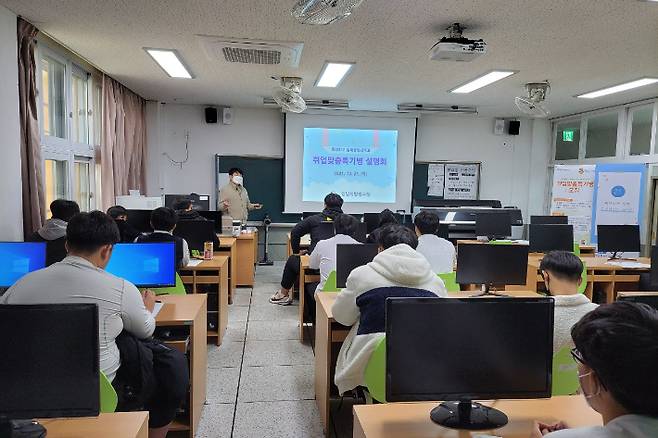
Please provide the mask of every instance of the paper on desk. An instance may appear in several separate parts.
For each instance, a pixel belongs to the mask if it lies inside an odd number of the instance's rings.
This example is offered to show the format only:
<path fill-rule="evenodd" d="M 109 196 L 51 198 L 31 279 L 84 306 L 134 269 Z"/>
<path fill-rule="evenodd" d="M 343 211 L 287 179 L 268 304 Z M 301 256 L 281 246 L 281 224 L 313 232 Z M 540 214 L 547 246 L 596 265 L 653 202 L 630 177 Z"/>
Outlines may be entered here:
<path fill-rule="evenodd" d="M 187 266 L 190 267 L 195 267 L 201 264 L 204 260 L 195 259 L 191 259 L 188 263 Z"/>
<path fill-rule="evenodd" d="M 154 318 L 157 317 L 158 314 L 164 305 L 164 303 L 160 302 L 156 302 L 154 308 L 152 312 L 152 314 Z"/>
<path fill-rule="evenodd" d="M 638 262 L 628 261 L 608 261 L 607 264 L 624 268 L 632 269 L 634 268 L 638 269 L 642 268 L 647 269 L 651 267 L 649 264 L 642 263 Z"/>

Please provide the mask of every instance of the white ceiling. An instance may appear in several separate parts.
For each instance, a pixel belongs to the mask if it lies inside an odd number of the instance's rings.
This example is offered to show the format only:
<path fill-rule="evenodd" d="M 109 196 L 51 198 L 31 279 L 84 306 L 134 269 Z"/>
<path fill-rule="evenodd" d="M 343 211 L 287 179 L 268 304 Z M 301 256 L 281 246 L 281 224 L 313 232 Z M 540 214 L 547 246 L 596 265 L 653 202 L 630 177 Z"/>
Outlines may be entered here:
<path fill-rule="evenodd" d="M 658 86 L 650 86 L 613 96 L 591 100 L 575 99 L 574 95 L 645 76 L 658 76 L 658 3 L 627 0 L 367 0 L 348 19 L 323 27 L 303 26 L 288 14 L 294 0 L 0 0 L 2 4 L 36 24 L 40 28 L 146 98 L 170 102 L 244 106 L 259 106 L 275 84 L 269 76 L 286 74 L 304 77 L 305 84 L 302 95 L 308 98 L 348 98 L 353 109 L 394 110 L 398 103 L 407 102 L 478 106 L 482 115 L 520 116 L 513 103 L 513 96 L 524 94 L 523 83 L 548 79 L 553 86 L 547 104 L 555 116 L 658 96 Z M 194 34 L 304 42 L 304 48 L 299 69 L 288 69 L 238 64 L 228 65 L 208 60 Z M 426 52 L 444 34 L 442 29 L 452 22 L 460 22 L 469 27 L 464 36 L 486 39 L 489 53 L 469 63 L 431 62 Z M 143 51 L 143 47 L 176 48 L 197 77 L 192 80 L 170 79 Z M 313 84 L 325 60 L 356 62 L 356 68 L 340 88 L 334 89 L 314 88 Z M 519 74 L 468 95 L 451 95 L 448 90 L 494 68 L 519 70 Z"/>

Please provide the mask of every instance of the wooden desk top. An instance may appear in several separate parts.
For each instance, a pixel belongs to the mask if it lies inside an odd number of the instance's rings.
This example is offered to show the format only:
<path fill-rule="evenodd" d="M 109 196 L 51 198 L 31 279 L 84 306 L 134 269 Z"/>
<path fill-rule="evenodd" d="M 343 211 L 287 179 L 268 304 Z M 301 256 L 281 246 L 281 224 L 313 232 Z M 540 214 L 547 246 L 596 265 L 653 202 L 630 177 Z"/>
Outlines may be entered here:
<path fill-rule="evenodd" d="M 124 438 L 147 437 L 148 431 L 148 412 L 118 412 L 116 413 L 102 413 L 97 417 L 66 418 L 62 419 L 48 419 L 40 420 L 40 422 L 47 430 L 47 434 L 48 438 L 115 438 L 120 437 Z"/>
<path fill-rule="evenodd" d="M 218 238 L 220 238 L 220 248 L 229 248 L 235 244 L 237 240 L 237 238 L 230 236 L 218 235 Z"/>
<path fill-rule="evenodd" d="M 202 310 L 204 313 L 207 305 L 207 294 L 188 294 L 186 295 L 159 295 L 156 299 L 164 304 L 156 318 L 156 325 L 189 325 Z"/>
<path fill-rule="evenodd" d="M 206 270 L 215 270 L 223 267 L 229 260 L 230 256 L 223 253 L 215 253 L 212 260 L 203 260 L 199 265 L 195 266 L 187 266 L 180 269 L 183 271 Z"/>
<path fill-rule="evenodd" d="M 374 405 L 358 405 L 353 407 L 355 437 L 382 438 L 463 438 L 486 434 L 490 434 L 507 438 L 528 438 L 534 421 L 537 420 L 549 423 L 564 421 L 571 427 L 580 427 L 602 425 L 601 416 L 588 406 L 584 398 L 580 395 L 555 397 L 548 399 L 522 400 L 502 400 L 483 403 L 501 410 L 508 415 L 510 422 L 503 428 L 492 431 L 467 432 L 443 428 L 430 420 L 430 412 L 439 402 L 407 403 L 393 403 Z"/>
<path fill-rule="evenodd" d="M 308 268 L 308 267 L 310 263 L 310 256 L 308 255 L 301 255 L 300 258 L 301 268 L 303 269 Z"/>
<path fill-rule="evenodd" d="M 311 239 L 309 234 L 306 234 L 300 238 L 300 246 L 304 247 L 306 246 L 310 246 L 311 242 Z M 287 233 L 287 237 L 290 242 L 291 233 Z"/>
<path fill-rule="evenodd" d="M 241 232 L 239 236 L 237 237 L 227 234 L 222 234 L 218 235 L 218 236 L 220 240 L 220 247 L 221 245 L 221 240 L 224 239 L 232 238 L 238 240 L 252 240 L 256 237 L 258 232 L 256 231 L 252 231 L 250 232 L 244 232 L 246 233 Z"/>
<path fill-rule="evenodd" d="M 647 270 L 650 268 L 631 268 L 610 264 L 608 258 L 602 257 L 583 256 L 581 259 L 588 269 L 596 269 L 616 271 L 617 270 Z M 538 268 L 543 256 L 541 255 L 533 256 L 528 258 L 529 267 L 530 266 Z M 639 257 L 635 262 L 651 265 L 651 259 L 644 257 Z"/>

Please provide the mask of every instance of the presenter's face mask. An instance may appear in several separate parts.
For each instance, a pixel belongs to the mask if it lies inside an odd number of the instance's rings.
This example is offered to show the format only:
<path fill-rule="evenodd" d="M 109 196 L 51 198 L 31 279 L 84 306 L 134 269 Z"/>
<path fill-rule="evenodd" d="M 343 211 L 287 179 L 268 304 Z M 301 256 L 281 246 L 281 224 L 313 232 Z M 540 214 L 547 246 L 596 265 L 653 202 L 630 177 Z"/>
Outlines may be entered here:
<path fill-rule="evenodd" d="M 237 185 L 243 185 L 243 177 L 237 174 L 232 177 L 233 182 Z"/>

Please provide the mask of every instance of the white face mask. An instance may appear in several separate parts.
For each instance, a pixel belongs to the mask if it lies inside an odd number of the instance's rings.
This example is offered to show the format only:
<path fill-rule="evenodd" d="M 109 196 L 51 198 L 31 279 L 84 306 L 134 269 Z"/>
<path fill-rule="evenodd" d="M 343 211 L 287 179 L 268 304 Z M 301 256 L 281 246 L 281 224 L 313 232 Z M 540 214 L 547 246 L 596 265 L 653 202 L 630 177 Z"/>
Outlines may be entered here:
<path fill-rule="evenodd" d="M 237 185 L 243 185 L 243 177 L 239 175 L 234 175 L 232 178 L 233 182 Z"/>

